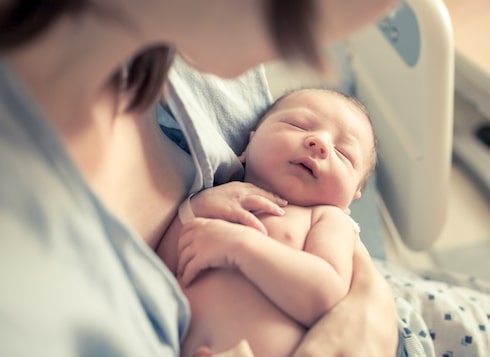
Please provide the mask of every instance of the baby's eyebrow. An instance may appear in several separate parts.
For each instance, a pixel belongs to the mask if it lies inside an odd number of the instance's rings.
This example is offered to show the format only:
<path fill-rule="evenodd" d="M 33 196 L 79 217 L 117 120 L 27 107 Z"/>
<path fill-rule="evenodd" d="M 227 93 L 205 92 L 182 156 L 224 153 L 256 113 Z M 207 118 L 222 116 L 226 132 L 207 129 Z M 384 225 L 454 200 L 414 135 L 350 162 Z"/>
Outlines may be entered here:
<path fill-rule="evenodd" d="M 353 145 L 360 146 L 360 141 L 357 137 L 357 136 L 352 134 L 349 130 L 349 129 L 344 127 L 340 129 L 339 134 L 339 140 L 344 143 L 349 145 Z"/>

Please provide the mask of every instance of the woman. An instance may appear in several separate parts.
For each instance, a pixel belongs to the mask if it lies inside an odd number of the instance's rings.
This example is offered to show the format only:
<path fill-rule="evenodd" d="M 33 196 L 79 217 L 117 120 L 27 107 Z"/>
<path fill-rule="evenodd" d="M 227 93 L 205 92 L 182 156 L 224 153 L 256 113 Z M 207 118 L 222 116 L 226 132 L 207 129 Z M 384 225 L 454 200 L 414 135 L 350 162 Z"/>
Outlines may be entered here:
<path fill-rule="evenodd" d="M 291 60 L 302 60 L 320 69 L 319 48 L 344 37 L 384 12 L 395 1 L 379 0 L 350 2 L 336 1 L 293 1 L 237 0 L 181 1 L 72 0 L 54 1 L 3 0 L 0 7 L 0 161 L 0 194 L 1 264 L 0 333 L 3 351 L 9 355 L 178 355 L 180 341 L 187 327 L 190 312 L 178 285 L 150 248 L 155 247 L 189 188 L 192 177 L 192 162 L 161 133 L 155 120 L 155 103 L 161 90 L 173 48 L 198 69 L 225 77 L 233 77 L 258 63 L 282 57 Z M 393 353 L 396 344 L 394 313 L 387 318 L 385 332 L 365 338 L 374 310 L 365 311 L 373 296 L 386 298 L 387 289 L 370 264 L 367 255 L 361 249 L 355 258 L 358 265 L 349 297 L 314 327 L 298 350 L 298 355 L 321 355 L 332 354 Z M 263 191 L 252 191 L 265 198 L 247 209 L 270 209 L 281 200 Z M 352 309 L 367 300 L 354 324 L 346 321 Z M 364 342 L 356 351 L 349 350 L 352 338 Z M 390 347 L 380 343 L 386 337 Z"/>

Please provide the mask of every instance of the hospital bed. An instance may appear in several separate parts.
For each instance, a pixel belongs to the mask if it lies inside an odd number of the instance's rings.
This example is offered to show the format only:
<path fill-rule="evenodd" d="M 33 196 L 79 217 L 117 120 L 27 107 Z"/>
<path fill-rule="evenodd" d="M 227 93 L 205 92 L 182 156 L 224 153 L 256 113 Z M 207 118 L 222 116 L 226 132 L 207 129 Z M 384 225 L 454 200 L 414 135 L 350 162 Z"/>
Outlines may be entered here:
<path fill-rule="evenodd" d="M 456 0 L 444 0 L 452 17 L 455 33 L 455 90 L 459 97 L 473 106 L 475 115 L 469 119 L 467 114 L 459 120 L 454 130 L 454 153 L 455 157 L 484 194 L 490 199 L 490 172 L 489 168 L 490 158 L 490 53 L 486 38 L 488 30 L 490 14 L 490 2 L 483 0 L 460 1 Z"/>
<path fill-rule="evenodd" d="M 355 95 L 366 105 L 371 114 L 379 142 L 378 165 L 372 184 L 368 186 L 360 202 L 355 202 L 352 208 L 354 217 L 358 220 L 364 232 L 362 236 L 372 255 L 379 258 L 385 258 L 383 244 L 387 239 L 396 239 L 412 250 L 425 250 L 430 248 L 440 233 L 446 217 L 451 160 L 453 120 L 454 70 L 454 49 L 452 29 L 448 12 L 442 0 L 408 0 L 402 2 L 387 16 L 336 47 L 329 54 L 339 70 L 341 80 L 352 85 L 339 88 Z M 267 68 L 272 93 L 276 96 L 286 89 L 309 86 L 322 86 L 316 77 L 298 70 L 295 75 L 281 76 L 281 83 L 273 82 L 281 69 L 282 64 L 273 64 Z"/>

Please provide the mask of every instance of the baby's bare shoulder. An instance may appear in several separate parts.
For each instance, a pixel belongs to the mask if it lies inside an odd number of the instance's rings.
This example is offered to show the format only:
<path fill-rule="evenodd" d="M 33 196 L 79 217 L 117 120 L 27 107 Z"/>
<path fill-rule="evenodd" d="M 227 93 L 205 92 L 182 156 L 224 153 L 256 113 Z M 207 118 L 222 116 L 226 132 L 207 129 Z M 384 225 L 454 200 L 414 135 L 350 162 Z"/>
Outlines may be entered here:
<path fill-rule="evenodd" d="M 315 222 L 326 220 L 334 222 L 349 222 L 349 217 L 346 211 L 336 206 L 330 205 L 320 205 L 312 207 L 312 221 Z"/>
<path fill-rule="evenodd" d="M 347 215 L 346 211 L 342 209 L 337 206 L 331 205 L 319 205 L 311 207 L 312 211 L 313 214 L 318 215 L 332 215 L 345 216 Z"/>

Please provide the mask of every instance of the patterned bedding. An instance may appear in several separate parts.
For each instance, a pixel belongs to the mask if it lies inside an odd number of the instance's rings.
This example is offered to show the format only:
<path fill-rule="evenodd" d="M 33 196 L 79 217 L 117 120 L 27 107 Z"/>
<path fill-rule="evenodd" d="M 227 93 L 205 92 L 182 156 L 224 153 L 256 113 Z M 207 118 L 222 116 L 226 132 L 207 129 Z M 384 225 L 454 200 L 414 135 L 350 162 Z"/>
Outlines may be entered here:
<path fill-rule="evenodd" d="M 385 276 L 391 287 L 395 298 L 398 314 L 400 333 L 400 338 L 404 339 L 404 349 L 398 353 L 402 356 L 430 356 L 445 357 L 468 356 L 490 356 L 490 283 L 473 277 L 439 270 L 421 271 L 407 270 L 384 261 L 375 261 L 379 271 Z"/>

